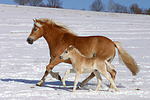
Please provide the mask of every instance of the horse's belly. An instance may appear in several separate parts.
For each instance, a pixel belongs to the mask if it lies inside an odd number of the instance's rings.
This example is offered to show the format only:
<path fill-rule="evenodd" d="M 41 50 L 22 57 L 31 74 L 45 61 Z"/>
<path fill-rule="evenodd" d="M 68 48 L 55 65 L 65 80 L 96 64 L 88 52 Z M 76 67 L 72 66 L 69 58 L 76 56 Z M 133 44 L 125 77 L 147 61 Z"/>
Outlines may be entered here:
<path fill-rule="evenodd" d="M 82 71 L 82 73 L 90 73 L 94 71 L 94 69 L 92 68 L 83 68 Z"/>

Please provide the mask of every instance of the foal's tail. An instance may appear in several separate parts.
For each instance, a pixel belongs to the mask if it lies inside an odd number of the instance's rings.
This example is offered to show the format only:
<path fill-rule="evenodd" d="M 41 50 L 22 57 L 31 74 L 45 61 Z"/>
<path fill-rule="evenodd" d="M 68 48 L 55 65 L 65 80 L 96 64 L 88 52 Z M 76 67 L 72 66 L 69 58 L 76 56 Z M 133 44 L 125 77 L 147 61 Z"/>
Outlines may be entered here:
<path fill-rule="evenodd" d="M 137 64 L 133 58 L 121 47 L 120 42 L 114 42 L 115 45 L 118 50 L 119 58 L 120 59 L 124 62 L 124 63 L 129 69 L 132 73 L 134 75 L 135 75 L 139 72 L 139 68 Z"/>

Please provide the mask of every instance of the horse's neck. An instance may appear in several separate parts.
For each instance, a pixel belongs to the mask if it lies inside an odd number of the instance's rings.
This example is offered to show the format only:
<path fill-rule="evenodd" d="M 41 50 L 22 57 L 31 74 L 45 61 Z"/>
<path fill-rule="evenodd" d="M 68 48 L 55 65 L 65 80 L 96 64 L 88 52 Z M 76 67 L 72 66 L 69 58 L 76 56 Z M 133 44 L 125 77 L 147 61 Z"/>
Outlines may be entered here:
<path fill-rule="evenodd" d="M 44 36 L 44 37 L 48 44 L 50 49 L 57 45 L 59 43 L 62 38 L 64 34 L 59 32 L 51 32 L 47 30 L 45 35 Z"/>
<path fill-rule="evenodd" d="M 74 52 L 72 54 L 70 59 L 73 65 L 80 64 L 78 63 L 83 62 L 80 60 L 85 58 L 76 50 L 74 50 Z"/>

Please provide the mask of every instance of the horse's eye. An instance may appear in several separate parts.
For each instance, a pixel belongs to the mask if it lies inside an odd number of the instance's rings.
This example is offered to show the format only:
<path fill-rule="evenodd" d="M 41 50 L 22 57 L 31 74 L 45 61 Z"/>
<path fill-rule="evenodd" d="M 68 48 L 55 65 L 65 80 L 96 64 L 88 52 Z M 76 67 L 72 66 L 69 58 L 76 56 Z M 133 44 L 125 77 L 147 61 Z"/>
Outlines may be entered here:
<path fill-rule="evenodd" d="M 68 51 L 65 51 L 65 53 L 68 53 Z"/>
<path fill-rule="evenodd" d="M 37 29 L 38 28 L 34 28 L 33 31 L 36 31 Z"/>

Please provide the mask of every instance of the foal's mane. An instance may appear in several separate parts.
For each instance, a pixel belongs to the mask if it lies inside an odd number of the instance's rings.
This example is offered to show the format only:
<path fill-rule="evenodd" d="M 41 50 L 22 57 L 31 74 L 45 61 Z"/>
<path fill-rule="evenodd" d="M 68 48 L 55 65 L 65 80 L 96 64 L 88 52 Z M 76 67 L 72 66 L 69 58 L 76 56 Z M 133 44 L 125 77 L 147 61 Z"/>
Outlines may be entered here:
<path fill-rule="evenodd" d="M 56 22 L 52 20 L 45 18 L 41 18 L 36 21 L 47 24 L 59 29 L 63 31 L 65 31 L 65 33 L 69 33 L 70 34 L 75 35 L 71 30 L 70 32 L 70 28 L 69 30 L 66 26 L 59 22 Z"/>

